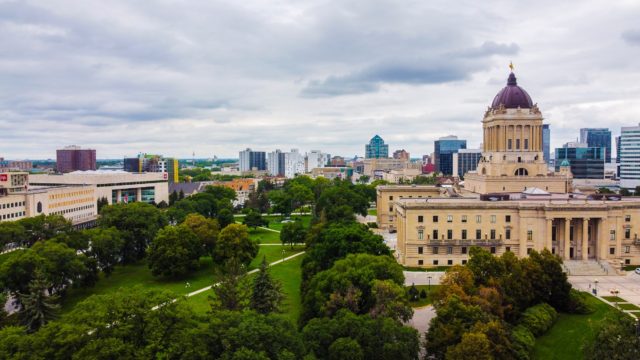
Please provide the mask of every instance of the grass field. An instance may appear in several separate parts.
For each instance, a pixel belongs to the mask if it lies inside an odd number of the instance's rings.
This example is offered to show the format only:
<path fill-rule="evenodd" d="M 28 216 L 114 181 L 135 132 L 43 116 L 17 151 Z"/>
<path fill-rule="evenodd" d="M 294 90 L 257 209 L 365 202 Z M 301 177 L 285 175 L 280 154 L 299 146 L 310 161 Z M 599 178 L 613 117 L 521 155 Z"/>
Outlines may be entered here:
<path fill-rule="evenodd" d="M 618 307 L 623 310 L 640 310 L 640 307 L 637 306 L 633 304 L 627 303 L 623 303 L 621 304 L 617 304 Z"/>
<path fill-rule="evenodd" d="M 377 216 L 377 209 L 368 209 L 368 215 Z"/>
<path fill-rule="evenodd" d="M 420 297 L 418 301 L 410 301 L 410 305 L 413 307 L 420 307 L 428 305 L 432 303 L 432 300 L 434 292 L 441 286 L 437 285 L 431 285 L 429 288 L 429 285 L 416 285 L 417 290 L 420 292 L 423 290 L 428 293 L 426 298 L 421 298 Z M 408 290 L 411 287 L 409 286 L 405 288 Z"/>
<path fill-rule="evenodd" d="M 610 302 L 627 302 L 627 301 L 619 297 L 615 296 L 602 296 L 602 298 Z"/>
<path fill-rule="evenodd" d="M 255 239 L 260 243 L 268 243 L 279 244 L 281 243 L 280 238 L 280 234 L 276 232 L 260 228 L 250 229 L 249 234 L 251 239 Z"/>
<path fill-rule="evenodd" d="M 269 222 L 268 227 L 275 230 L 281 231 L 285 223 L 281 223 L 282 219 L 280 216 L 266 216 L 262 217 Z M 290 215 L 290 220 L 294 221 L 298 220 L 302 221 L 303 225 L 306 227 L 308 227 L 311 221 L 311 215 Z"/>
<path fill-rule="evenodd" d="M 594 313 L 585 315 L 567 314 L 563 313 L 559 314 L 558 320 L 551 329 L 547 333 L 536 340 L 536 344 L 534 350 L 534 359 L 576 359 L 583 358 L 583 349 L 585 345 L 591 344 L 594 340 L 598 330 L 606 316 L 613 313 L 617 310 L 605 303 L 592 296 L 585 297 L 590 305 L 595 309 Z"/>

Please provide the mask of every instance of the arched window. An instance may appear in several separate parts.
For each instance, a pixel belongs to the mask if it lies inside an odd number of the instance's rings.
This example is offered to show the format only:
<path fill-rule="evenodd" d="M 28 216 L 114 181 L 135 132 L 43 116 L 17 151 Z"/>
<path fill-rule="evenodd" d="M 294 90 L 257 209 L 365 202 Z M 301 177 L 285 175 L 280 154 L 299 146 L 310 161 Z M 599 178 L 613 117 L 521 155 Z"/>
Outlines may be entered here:
<path fill-rule="evenodd" d="M 518 168 L 515 172 L 514 176 L 527 176 L 528 174 L 528 173 L 527 169 L 523 168 Z"/>
<path fill-rule="evenodd" d="M 37 204 L 37 213 L 42 213 L 42 204 L 43 203 L 39 202 Z"/>
<path fill-rule="evenodd" d="M 482 170 L 482 175 L 486 175 L 486 168 L 483 167 Z"/>

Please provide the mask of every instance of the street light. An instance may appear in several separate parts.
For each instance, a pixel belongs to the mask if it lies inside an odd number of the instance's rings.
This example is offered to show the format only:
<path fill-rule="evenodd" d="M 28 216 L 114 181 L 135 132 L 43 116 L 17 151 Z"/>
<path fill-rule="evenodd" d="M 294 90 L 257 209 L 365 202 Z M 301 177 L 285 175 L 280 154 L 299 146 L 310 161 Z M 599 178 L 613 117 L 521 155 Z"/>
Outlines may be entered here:
<path fill-rule="evenodd" d="M 598 280 L 596 279 L 594 279 L 594 285 L 595 283 L 594 290 L 594 295 L 597 295 L 597 290 Z"/>
<path fill-rule="evenodd" d="M 431 275 L 428 275 L 428 290 L 427 294 L 431 293 L 430 292 L 430 284 L 432 277 Z"/>
<path fill-rule="evenodd" d="M 620 291 L 617 289 L 611 289 L 610 292 L 614 298 L 614 307 L 618 308 L 618 295 Z"/>

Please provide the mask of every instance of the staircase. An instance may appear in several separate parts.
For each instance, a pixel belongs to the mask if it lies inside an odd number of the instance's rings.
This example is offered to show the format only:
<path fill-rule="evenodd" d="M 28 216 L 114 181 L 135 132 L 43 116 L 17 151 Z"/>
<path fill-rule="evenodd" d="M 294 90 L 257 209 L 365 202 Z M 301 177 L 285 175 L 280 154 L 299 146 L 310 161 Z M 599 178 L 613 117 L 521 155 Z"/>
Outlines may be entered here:
<path fill-rule="evenodd" d="M 567 275 L 576 276 L 598 276 L 617 275 L 616 271 L 613 268 L 609 263 L 605 261 L 587 260 L 563 260 L 563 268 Z"/>

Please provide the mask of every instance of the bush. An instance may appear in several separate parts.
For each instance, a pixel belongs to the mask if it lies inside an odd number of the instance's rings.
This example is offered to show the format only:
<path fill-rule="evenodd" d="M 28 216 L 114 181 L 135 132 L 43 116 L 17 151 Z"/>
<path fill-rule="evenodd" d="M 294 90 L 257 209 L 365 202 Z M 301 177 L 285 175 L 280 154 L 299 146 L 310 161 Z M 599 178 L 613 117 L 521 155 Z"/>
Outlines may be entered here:
<path fill-rule="evenodd" d="M 511 339 L 513 347 L 513 351 L 518 359 L 526 360 L 530 359 L 533 349 L 535 345 L 535 338 L 532 332 L 526 327 L 522 325 L 519 325 L 512 329 L 511 335 Z"/>
<path fill-rule="evenodd" d="M 573 289 L 571 289 L 568 309 L 569 312 L 575 314 L 589 314 L 594 312 L 593 307 L 589 305 L 586 299 L 587 296 L 591 296 L 587 293 L 583 292 Z"/>
<path fill-rule="evenodd" d="M 535 337 L 539 337 L 551 328 L 557 318 L 557 313 L 555 309 L 546 303 L 541 303 L 525 310 L 520 321 L 520 325 L 528 328 Z"/>
<path fill-rule="evenodd" d="M 378 226 L 376 222 L 367 222 L 367 226 L 370 228 L 378 228 Z"/>
<path fill-rule="evenodd" d="M 427 298 L 427 294 L 425 290 L 423 288 L 420 292 L 420 298 L 426 299 Z"/>

